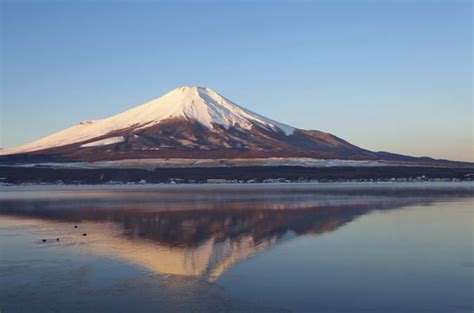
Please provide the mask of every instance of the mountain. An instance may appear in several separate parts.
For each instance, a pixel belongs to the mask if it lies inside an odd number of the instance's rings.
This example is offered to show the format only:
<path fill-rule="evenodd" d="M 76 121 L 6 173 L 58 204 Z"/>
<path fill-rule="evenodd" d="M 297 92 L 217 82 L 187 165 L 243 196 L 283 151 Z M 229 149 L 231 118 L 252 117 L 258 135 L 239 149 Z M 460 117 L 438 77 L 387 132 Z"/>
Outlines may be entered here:
<path fill-rule="evenodd" d="M 179 87 L 152 101 L 106 119 L 84 121 L 70 128 L 22 146 L 0 150 L 0 160 L 59 161 L 102 161 L 140 159 L 167 159 L 172 158 L 189 159 L 276 158 L 274 157 L 352 160 L 370 160 L 395 162 L 436 162 L 429 158 L 416 158 L 388 153 L 374 152 L 360 148 L 331 134 L 319 131 L 298 129 L 262 116 L 246 109 L 223 97 L 212 89 L 200 87 Z"/>

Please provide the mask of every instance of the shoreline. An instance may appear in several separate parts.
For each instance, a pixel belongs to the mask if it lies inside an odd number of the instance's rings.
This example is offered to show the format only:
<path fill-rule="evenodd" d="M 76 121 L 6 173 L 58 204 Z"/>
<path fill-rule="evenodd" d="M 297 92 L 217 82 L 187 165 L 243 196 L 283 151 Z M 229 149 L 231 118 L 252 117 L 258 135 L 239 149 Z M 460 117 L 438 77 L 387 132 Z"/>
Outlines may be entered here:
<path fill-rule="evenodd" d="M 48 168 L 40 167 L 24 168 L 0 166 L 0 184 L 11 184 L 15 185 L 24 184 L 70 184 L 74 185 L 81 184 L 99 185 L 104 184 L 161 184 L 166 183 L 171 184 L 234 183 L 293 183 L 316 182 L 322 183 L 339 182 L 368 182 L 399 181 L 407 182 L 414 181 L 472 181 L 474 177 L 474 168 L 403 167 L 390 166 L 386 167 L 344 167 L 310 168 L 291 166 L 263 167 L 256 166 L 248 167 L 190 168 L 162 168 L 151 171 L 142 169 L 63 169 Z"/>
<path fill-rule="evenodd" d="M 122 189 L 131 190 L 174 189 L 178 187 L 186 190 L 199 189 L 214 189 L 231 190 L 234 188 L 245 190 L 254 188 L 264 190 L 268 187 L 272 189 L 290 189 L 295 186 L 298 189 L 303 189 L 325 190 L 350 188 L 363 189 L 401 188 L 412 189 L 436 189 L 440 188 L 472 190 L 474 192 L 474 181 L 462 181 L 454 180 L 450 181 L 444 180 L 427 180 L 425 181 L 344 181 L 322 182 L 313 181 L 309 182 L 283 182 L 265 183 L 261 182 L 245 183 L 177 183 L 173 184 L 169 183 L 147 183 L 143 184 L 139 183 L 95 184 L 64 184 L 44 183 L 36 184 L 32 183 L 18 184 L 0 184 L 0 192 L 25 190 L 30 191 L 40 191 L 54 188 L 54 190 L 87 190 L 91 188 L 97 189 L 98 187 L 103 190 L 118 190 Z"/>

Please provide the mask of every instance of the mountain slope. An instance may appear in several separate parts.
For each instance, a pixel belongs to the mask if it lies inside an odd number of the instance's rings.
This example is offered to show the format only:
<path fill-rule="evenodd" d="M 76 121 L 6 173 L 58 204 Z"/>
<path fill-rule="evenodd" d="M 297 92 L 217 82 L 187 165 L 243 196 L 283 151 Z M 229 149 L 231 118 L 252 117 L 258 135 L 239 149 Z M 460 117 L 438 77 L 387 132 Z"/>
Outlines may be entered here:
<path fill-rule="evenodd" d="M 353 145 L 331 134 L 319 131 L 298 129 L 272 120 L 241 107 L 208 88 L 196 87 L 179 87 L 159 98 L 106 119 L 82 122 L 72 127 L 26 145 L 0 150 L 0 160 L 33 161 L 101 161 L 126 159 L 163 158 L 211 159 L 238 158 L 303 157 L 324 159 L 367 160 L 381 160 L 403 162 L 413 162 L 417 161 L 430 162 L 435 160 L 429 159 L 421 159 L 393 154 L 372 152 Z"/>
<path fill-rule="evenodd" d="M 26 145 L 0 151 L 0 154 L 12 154 L 36 151 L 85 141 L 126 129 L 137 131 L 157 125 L 166 120 L 177 119 L 182 119 L 190 121 L 196 121 L 210 130 L 217 124 L 226 128 L 237 126 L 249 130 L 255 125 L 275 131 L 281 131 L 288 135 L 292 133 L 294 129 L 286 125 L 273 121 L 238 106 L 220 95 L 211 89 L 198 87 L 179 87 L 159 98 L 109 118 L 98 120 L 84 121 L 72 127 Z"/>

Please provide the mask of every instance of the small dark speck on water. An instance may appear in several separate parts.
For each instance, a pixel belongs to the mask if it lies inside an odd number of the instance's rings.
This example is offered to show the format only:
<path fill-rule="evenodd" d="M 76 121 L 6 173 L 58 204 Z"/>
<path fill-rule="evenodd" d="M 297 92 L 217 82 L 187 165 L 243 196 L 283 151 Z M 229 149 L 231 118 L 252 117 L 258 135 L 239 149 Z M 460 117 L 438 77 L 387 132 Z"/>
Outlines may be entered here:
<path fill-rule="evenodd" d="M 87 236 L 87 234 L 85 233 L 83 233 L 83 236 Z"/>
<path fill-rule="evenodd" d="M 42 242 L 46 242 L 47 240 L 46 239 L 42 239 Z"/>
<path fill-rule="evenodd" d="M 78 228 L 77 224 L 76 226 L 75 224 L 74 228 Z"/>
<path fill-rule="evenodd" d="M 57 238 L 55 239 L 58 241 L 61 239 Z"/>

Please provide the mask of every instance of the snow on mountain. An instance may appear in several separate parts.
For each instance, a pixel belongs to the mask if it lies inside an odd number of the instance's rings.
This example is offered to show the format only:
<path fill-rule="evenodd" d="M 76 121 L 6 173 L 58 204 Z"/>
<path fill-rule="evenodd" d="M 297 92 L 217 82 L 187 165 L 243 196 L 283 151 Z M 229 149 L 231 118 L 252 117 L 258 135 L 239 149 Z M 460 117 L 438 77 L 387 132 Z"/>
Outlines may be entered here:
<path fill-rule="evenodd" d="M 158 124 L 164 120 L 175 118 L 182 118 L 196 121 L 213 131 L 214 124 L 220 125 L 227 129 L 233 125 L 248 130 L 256 126 L 277 132 L 281 132 L 288 136 L 294 133 L 294 128 L 259 115 L 241 107 L 220 95 L 212 89 L 201 87 L 179 87 L 156 99 L 109 118 L 82 122 L 72 127 L 28 144 L 12 148 L 0 150 L 0 155 L 5 155 L 29 152 L 78 143 L 109 134 L 124 129 L 131 129 L 140 130 Z M 120 141 L 114 141 L 115 136 L 108 141 L 102 141 L 102 143 L 111 144 Z"/>
<path fill-rule="evenodd" d="M 248 161 L 265 159 L 264 165 L 277 166 L 352 166 L 379 165 L 379 161 L 406 164 L 437 164 L 442 161 L 425 158 L 418 158 L 390 153 L 369 151 L 328 133 L 315 130 L 305 130 L 294 128 L 259 115 L 241 107 L 208 88 L 198 87 L 179 87 L 156 99 L 109 118 L 82 122 L 72 127 L 26 145 L 0 150 L 0 162 L 20 164 L 63 162 L 67 163 L 88 162 L 100 162 L 134 160 L 167 160 L 227 160 L 244 159 Z M 275 161 L 282 157 L 284 161 Z"/>
<path fill-rule="evenodd" d="M 115 137 L 112 137 L 96 141 L 81 145 L 81 147 L 91 147 L 104 146 L 119 143 L 124 142 L 124 140 L 125 140 L 123 136 L 119 136 Z"/>

